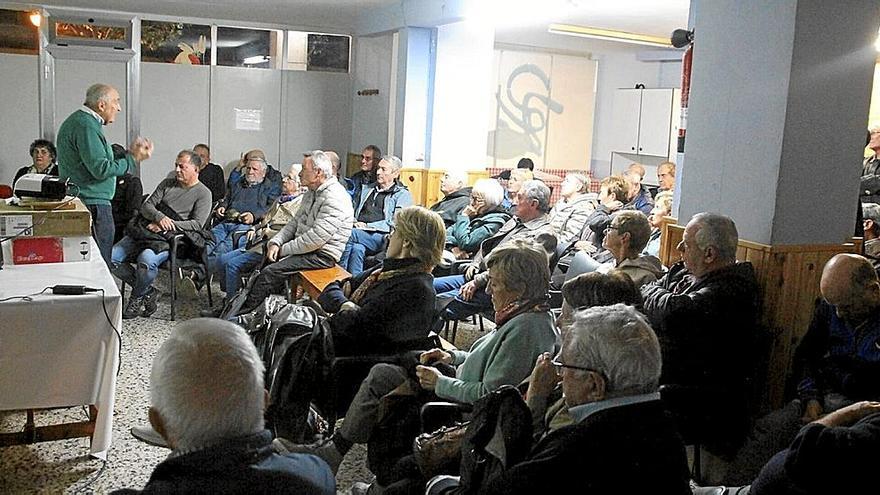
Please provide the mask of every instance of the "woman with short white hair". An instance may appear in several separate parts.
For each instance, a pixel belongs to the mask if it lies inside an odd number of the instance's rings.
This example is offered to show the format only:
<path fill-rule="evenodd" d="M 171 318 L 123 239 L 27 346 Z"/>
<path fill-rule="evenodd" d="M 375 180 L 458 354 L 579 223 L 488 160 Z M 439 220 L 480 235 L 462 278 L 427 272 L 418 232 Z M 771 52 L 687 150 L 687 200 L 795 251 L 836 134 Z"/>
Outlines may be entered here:
<path fill-rule="evenodd" d="M 472 257 L 480 247 L 482 241 L 494 235 L 511 217 L 510 213 L 501 206 L 505 195 L 503 189 L 496 179 L 480 179 L 474 184 L 470 198 L 470 204 L 464 208 L 458 216 L 454 225 L 447 231 L 446 244 L 456 259 L 466 259 Z"/>

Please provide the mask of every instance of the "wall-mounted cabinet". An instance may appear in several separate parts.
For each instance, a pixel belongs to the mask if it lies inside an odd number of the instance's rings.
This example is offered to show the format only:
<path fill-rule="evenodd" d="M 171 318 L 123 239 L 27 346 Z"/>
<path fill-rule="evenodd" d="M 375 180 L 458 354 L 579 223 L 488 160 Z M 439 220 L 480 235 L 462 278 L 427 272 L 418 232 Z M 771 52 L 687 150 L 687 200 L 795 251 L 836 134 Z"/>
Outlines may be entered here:
<path fill-rule="evenodd" d="M 680 90 L 668 88 L 662 89 L 620 89 L 615 92 L 613 103 L 614 117 L 612 151 L 620 153 L 668 157 L 675 156 L 680 112 Z"/>

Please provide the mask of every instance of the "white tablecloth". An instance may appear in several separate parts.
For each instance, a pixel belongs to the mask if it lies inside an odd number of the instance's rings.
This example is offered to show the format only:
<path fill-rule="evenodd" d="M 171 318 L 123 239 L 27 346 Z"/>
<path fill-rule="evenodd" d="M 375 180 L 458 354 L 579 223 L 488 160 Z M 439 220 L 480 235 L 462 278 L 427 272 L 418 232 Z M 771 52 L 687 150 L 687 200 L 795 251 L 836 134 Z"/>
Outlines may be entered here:
<path fill-rule="evenodd" d="M 104 460 L 111 443 L 113 412 L 120 340 L 105 316 L 100 292 L 83 295 L 55 295 L 48 291 L 27 301 L 19 299 L 0 303 L 0 410 L 55 407 L 94 404 L 98 411 L 90 454 Z M 32 265 L 4 265 L 0 273 L 0 299 L 39 292 L 46 287 L 58 284 L 81 285 L 104 289 L 104 305 L 114 326 L 121 332 L 122 297 L 93 240 L 91 261 Z"/>

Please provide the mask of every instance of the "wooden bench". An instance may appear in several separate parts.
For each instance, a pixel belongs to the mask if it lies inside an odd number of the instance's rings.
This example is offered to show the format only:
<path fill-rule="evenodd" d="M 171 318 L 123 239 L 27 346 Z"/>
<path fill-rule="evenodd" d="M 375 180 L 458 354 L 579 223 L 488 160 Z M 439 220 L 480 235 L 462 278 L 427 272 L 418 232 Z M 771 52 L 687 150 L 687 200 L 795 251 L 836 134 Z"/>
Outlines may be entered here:
<path fill-rule="evenodd" d="M 296 288 L 300 287 L 315 301 L 326 286 L 335 281 L 339 281 L 351 277 L 351 274 L 337 264 L 332 267 L 323 269 L 306 270 L 293 274 L 291 278 L 291 298 L 295 300 Z"/>

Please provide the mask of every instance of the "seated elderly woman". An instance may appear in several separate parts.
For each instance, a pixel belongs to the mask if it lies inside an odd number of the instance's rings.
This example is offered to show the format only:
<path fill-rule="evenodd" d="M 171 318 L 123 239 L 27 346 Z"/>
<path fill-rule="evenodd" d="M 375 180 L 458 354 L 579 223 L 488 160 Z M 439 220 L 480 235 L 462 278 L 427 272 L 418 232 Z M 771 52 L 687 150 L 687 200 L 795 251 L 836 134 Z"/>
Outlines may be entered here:
<path fill-rule="evenodd" d="M 425 341 L 435 319 L 433 279 L 431 271 L 440 260 L 445 238 L 445 225 L 438 214 L 420 206 L 410 206 L 399 211 L 395 218 L 395 230 L 391 233 L 384 262 L 343 282 L 334 282 L 328 285 L 319 297 L 318 302 L 324 311 L 332 314 L 328 320 L 334 343 L 334 350 L 337 355 L 389 353 L 410 349 L 413 341 Z"/>
<path fill-rule="evenodd" d="M 471 258 L 479 249 L 482 241 L 493 235 L 510 219 L 511 215 L 501 204 L 504 198 L 504 191 L 500 184 L 494 179 L 480 179 L 474 184 L 470 198 L 470 204 L 464 208 L 458 216 L 454 225 L 447 231 L 446 244 L 456 259 L 464 259 Z"/>
<path fill-rule="evenodd" d="M 298 445 L 284 439 L 277 439 L 274 445 L 279 452 L 301 452 L 314 453 L 326 460 L 335 472 L 344 456 L 355 443 L 367 443 L 379 423 L 380 398 L 405 384 L 417 390 L 419 386 L 427 392 L 420 395 L 418 400 L 426 402 L 439 398 L 464 403 L 472 403 L 485 394 L 503 385 L 516 385 L 528 376 L 532 364 L 541 353 L 553 351 L 558 337 L 546 302 L 549 279 L 547 256 L 543 249 L 527 241 L 518 241 L 495 249 L 487 259 L 490 278 L 489 286 L 496 315 L 497 328 L 477 340 L 469 351 L 433 349 L 420 354 L 414 375 L 406 367 L 388 364 L 379 364 L 373 367 L 358 391 L 341 426 L 330 439 L 312 445 Z M 437 363 L 454 366 L 456 376 L 446 376 L 433 366 Z"/>
<path fill-rule="evenodd" d="M 583 230 L 587 220 L 596 208 L 597 196 L 589 193 L 590 180 L 586 175 L 579 173 L 568 173 L 560 186 L 561 198 L 550 211 L 551 225 L 556 233 L 559 244 L 570 244 L 577 240 Z"/>
<path fill-rule="evenodd" d="M 56 160 L 57 153 L 55 147 L 52 142 L 44 139 L 37 139 L 30 144 L 29 153 L 33 163 L 20 168 L 16 173 L 12 182 L 13 187 L 20 177 L 26 174 L 39 174 L 58 175 Z"/>
<path fill-rule="evenodd" d="M 645 215 L 638 211 L 632 210 L 624 210 L 615 213 L 606 231 L 602 246 L 614 257 L 610 260 L 603 262 L 597 260 L 602 253 L 592 257 L 583 252 L 577 252 L 565 277 L 569 279 L 582 273 L 593 271 L 606 272 L 614 268 L 618 269 L 629 275 L 638 288 L 656 280 L 663 275 L 663 266 L 655 256 L 641 255 L 650 235 L 650 226 Z"/>
<path fill-rule="evenodd" d="M 672 209 L 673 197 L 672 191 L 661 191 L 656 195 L 654 207 L 648 217 L 649 222 L 652 228 L 648 243 L 641 254 L 657 257 L 659 256 L 661 230 L 662 220 L 664 216 L 670 215 Z"/>

